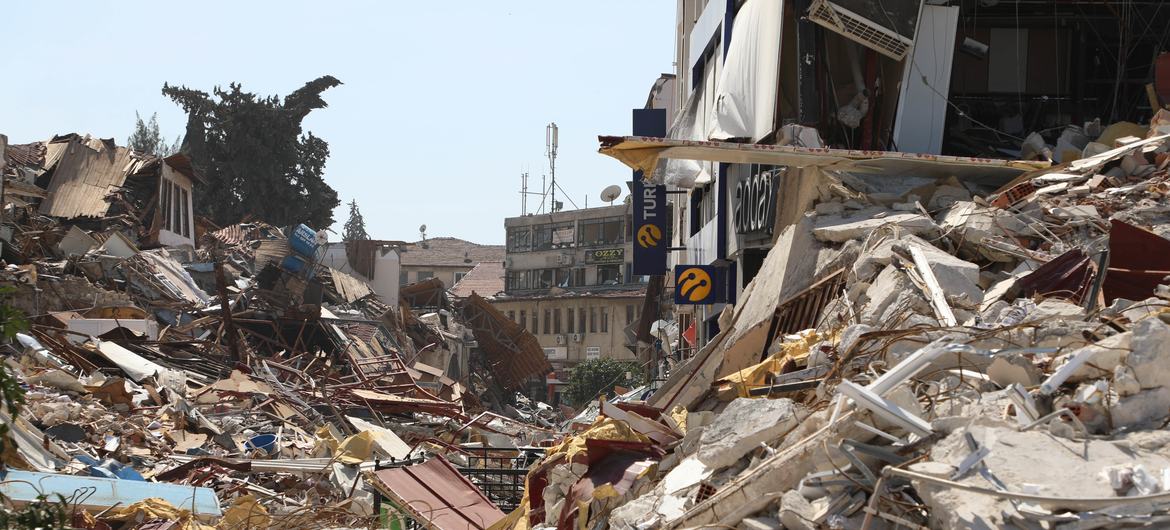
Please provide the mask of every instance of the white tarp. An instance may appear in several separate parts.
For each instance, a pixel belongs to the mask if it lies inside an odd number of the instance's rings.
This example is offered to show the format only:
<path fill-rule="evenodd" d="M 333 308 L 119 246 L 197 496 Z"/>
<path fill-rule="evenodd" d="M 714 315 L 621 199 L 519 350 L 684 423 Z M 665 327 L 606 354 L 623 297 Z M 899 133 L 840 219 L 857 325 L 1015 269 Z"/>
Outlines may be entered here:
<path fill-rule="evenodd" d="M 711 175 L 706 169 L 707 164 L 695 160 L 681 159 L 669 159 L 660 167 L 661 175 L 653 175 L 654 182 L 684 188 L 693 188 L 696 184 L 702 185 L 712 181 Z M 673 139 L 705 141 L 702 124 L 698 122 L 702 105 L 702 87 L 692 92 L 671 128 L 669 138 Z"/>
<path fill-rule="evenodd" d="M 135 382 L 140 382 L 164 370 L 164 368 L 115 343 L 107 341 L 97 341 L 98 351 L 101 355 L 121 369 Z"/>
<path fill-rule="evenodd" d="M 783 6 L 783 0 L 748 0 L 736 15 L 728 51 L 718 83 L 714 108 L 713 130 L 709 138 L 719 140 L 748 137 L 755 143 L 775 130 L 774 120 L 777 94 Z"/>
<path fill-rule="evenodd" d="M 925 5 L 921 14 L 913 49 L 905 68 L 893 135 L 899 152 L 940 154 L 948 105 L 945 96 L 949 91 L 959 12 L 959 6 L 945 6 Z"/>

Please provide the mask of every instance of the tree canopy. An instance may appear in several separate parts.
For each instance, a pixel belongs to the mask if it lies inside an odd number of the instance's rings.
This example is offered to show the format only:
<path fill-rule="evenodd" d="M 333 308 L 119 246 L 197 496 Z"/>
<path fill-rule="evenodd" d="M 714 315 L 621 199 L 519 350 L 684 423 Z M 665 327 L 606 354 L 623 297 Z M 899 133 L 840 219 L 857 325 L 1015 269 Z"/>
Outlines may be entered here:
<path fill-rule="evenodd" d="M 369 240 L 370 237 L 366 230 L 364 220 L 355 199 L 349 203 L 349 217 L 344 226 L 343 235 L 343 241 L 347 241 Z"/>
<path fill-rule="evenodd" d="M 618 361 L 607 358 L 585 360 L 573 367 L 565 394 L 566 401 L 574 407 L 579 407 L 598 397 L 602 393 L 611 393 L 614 386 L 624 386 L 628 387 L 637 384 L 641 377 L 641 369 L 638 363 L 629 361 Z"/>
<path fill-rule="evenodd" d="M 245 218 L 259 219 L 280 226 L 304 223 L 315 228 L 325 228 L 333 224 L 333 209 L 340 204 L 336 191 L 323 180 L 323 172 L 329 153 L 327 141 L 302 130 L 302 120 L 313 110 L 327 107 L 320 93 L 342 83 L 332 76 L 324 76 L 309 82 L 284 98 L 246 93 L 238 83 L 229 84 L 227 88 L 215 87 L 211 94 L 182 86 L 164 85 L 162 91 L 188 113 L 187 131 L 181 149 L 208 181 L 208 185 L 200 188 L 195 210 L 221 225 L 236 223 Z"/>

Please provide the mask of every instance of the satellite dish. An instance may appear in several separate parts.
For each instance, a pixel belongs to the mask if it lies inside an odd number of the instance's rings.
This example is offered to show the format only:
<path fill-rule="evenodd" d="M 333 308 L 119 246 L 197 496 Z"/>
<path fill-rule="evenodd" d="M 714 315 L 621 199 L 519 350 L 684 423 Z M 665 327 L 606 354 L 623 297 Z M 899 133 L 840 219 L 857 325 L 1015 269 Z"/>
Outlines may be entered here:
<path fill-rule="evenodd" d="M 618 198 L 621 194 L 621 188 L 616 185 L 611 185 L 602 190 L 600 196 L 602 201 L 609 203 L 611 203 Z"/>

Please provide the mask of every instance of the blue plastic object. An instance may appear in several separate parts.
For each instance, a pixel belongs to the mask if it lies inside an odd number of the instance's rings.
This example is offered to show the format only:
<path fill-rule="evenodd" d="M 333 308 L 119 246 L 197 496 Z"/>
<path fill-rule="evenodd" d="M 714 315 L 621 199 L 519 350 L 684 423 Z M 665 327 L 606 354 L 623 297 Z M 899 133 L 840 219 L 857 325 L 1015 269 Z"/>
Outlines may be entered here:
<path fill-rule="evenodd" d="M 311 258 L 314 256 L 317 249 L 316 238 L 316 231 L 303 224 L 299 224 L 289 237 L 289 242 L 292 250 L 300 255 Z"/>
<path fill-rule="evenodd" d="M 261 434 L 250 439 L 245 443 L 245 447 L 250 450 L 259 449 L 264 451 L 269 454 L 272 454 L 276 452 L 276 436 L 272 434 Z"/>

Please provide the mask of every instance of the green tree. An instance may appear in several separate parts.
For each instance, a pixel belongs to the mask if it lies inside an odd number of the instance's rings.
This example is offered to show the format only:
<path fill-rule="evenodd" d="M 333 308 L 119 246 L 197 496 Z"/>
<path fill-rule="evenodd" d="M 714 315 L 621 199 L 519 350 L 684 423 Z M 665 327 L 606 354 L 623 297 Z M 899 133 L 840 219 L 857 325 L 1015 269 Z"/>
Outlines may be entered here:
<path fill-rule="evenodd" d="M 603 392 L 607 394 L 612 392 L 614 386 L 621 386 L 630 387 L 636 385 L 641 379 L 641 369 L 639 363 L 628 361 L 622 362 L 607 358 L 602 358 L 584 361 L 573 368 L 565 394 L 567 400 L 573 407 L 579 407 L 596 398 Z"/>
<path fill-rule="evenodd" d="M 370 237 L 366 230 L 363 218 L 355 199 L 349 203 L 350 210 L 348 219 L 344 226 L 343 235 L 343 241 L 347 241 L 369 240 Z"/>
<path fill-rule="evenodd" d="M 157 113 L 152 114 L 148 121 L 144 121 L 136 111 L 136 122 L 134 131 L 128 139 L 127 146 L 140 153 L 161 156 L 169 156 L 178 152 L 181 141 L 177 137 L 174 143 L 168 145 L 165 138 L 161 133 L 157 118 Z"/>
<path fill-rule="evenodd" d="M 6 496 L 0 495 L 0 528 L 11 529 L 39 528 L 44 529 L 62 529 L 66 527 L 67 504 L 62 496 L 57 494 L 55 500 L 49 500 L 44 496 L 18 509 L 13 507 Z M 0 341 L 10 342 L 18 332 L 28 329 L 28 322 L 24 314 L 10 305 L 7 300 L 15 290 L 11 287 L 0 287 Z M 13 418 L 17 417 L 24 402 L 24 392 L 16 379 L 5 364 L 0 370 L 0 406 Z M 15 450 L 15 444 L 10 435 L 10 427 L 7 423 L 0 421 L 0 454 L 5 455 Z M 5 465 L 0 460 L 0 469 Z"/>
<path fill-rule="evenodd" d="M 340 203 L 336 192 L 322 178 L 329 152 L 327 142 L 302 129 L 302 121 L 312 110 L 327 107 L 320 93 L 342 83 L 332 76 L 322 76 L 283 98 L 275 96 L 262 97 L 242 90 L 241 84 L 231 83 L 226 90 L 216 86 L 211 94 L 181 86 L 164 85 L 162 92 L 188 113 L 188 125 L 181 151 L 191 157 L 193 164 L 210 183 L 201 189 L 201 200 L 196 203 L 198 211 L 220 225 L 236 223 L 247 215 L 279 226 L 303 223 L 319 228 L 333 225 L 333 211 Z"/>

